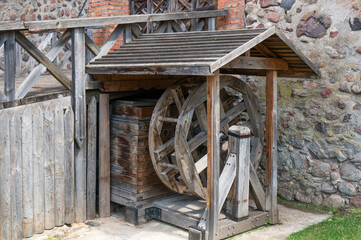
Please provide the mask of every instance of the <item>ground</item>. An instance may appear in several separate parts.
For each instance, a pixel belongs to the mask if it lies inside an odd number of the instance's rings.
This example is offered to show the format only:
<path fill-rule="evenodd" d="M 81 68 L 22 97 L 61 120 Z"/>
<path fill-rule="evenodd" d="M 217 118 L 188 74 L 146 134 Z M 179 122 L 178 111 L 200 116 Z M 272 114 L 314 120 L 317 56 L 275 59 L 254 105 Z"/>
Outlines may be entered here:
<path fill-rule="evenodd" d="M 188 239 L 188 232 L 179 228 L 157 221 L 153 220 L 139 227 L 134 226 L 125 222 L 122 212 L 116 212 L 110 217 L 97 219 L 78 224 L 74 224 L 70 227 L 66 226 L 47 231 L 43 234 L 32 237 L 28 240 L 47 240 L 53 238 L 57 238 L 63 240 L 79 240 L 83 239 L 90 240 L 171 240 L 184 240 Z M 309 226 L 327 219 L 331 215 L 305 212 L 279 205 L 279 212 L 280 224 L 273 226 L 266 226 L 261 228 L 232 238 L 232 240 L 253 240 L 257 239 L 268 240 L 277 240 L 284 239 L 292 233 L 299 231 Z"/>

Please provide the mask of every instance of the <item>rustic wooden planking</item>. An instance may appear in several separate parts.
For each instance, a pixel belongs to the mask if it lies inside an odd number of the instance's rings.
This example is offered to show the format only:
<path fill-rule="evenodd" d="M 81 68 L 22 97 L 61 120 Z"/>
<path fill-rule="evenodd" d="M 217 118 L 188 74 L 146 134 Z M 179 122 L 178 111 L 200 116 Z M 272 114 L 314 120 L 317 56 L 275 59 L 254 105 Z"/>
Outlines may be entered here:
<path fill-rule="evenodd" d="M 266 149 L 266 208 L 270 213 L 270 219 L 272 224 L 276 224 L 278 221 L 277 196 L 277 138 L 278 140 L 277 133 L 277 71 L 267 71 L 266 82 L 266 144 L 267 142 Z"/>
<path fill-rule="evenodd" d="M 45 204 L 45 190 L 44 167 L 44 146 L 43 123 L 43 111 L 39 105 L 35 105 L 33 108 L 33 114 L 32 118 L 33 124 L 33 138 L 32 143 L 33 151 L 33 164 L 34 170 L 33 174 L 34 184 L 34 189 L 33 193 L 34 197 L 33 201 L 34 207 L 34 233 L 39 234 L 44 232 Z"/>
<path fill-rule="evenodd" d="M 166 62 L 170 64 L 175 63 L 182 62 L 186 64 L 188 62 L 199 62 L 210 63 L 215 61 L 219 58 L 215 57 L 200 57 L 186 58 L 182 58 L 164 57 L 166 58 L 154 59 L 115 59 L 117 58 L 111 59 L 100 59 L 93 62 L 92 64 L 108 64 L 106 63 L 115 64 L 133 64 L 131 63 L 138 64 L 143 64 L 141 63 L 148 64 L 153 64 L 162 63 Z"/>
<path fill-rule="evenodd" d="M 65 168 L 64 155 L 65 151 L 64 144 L 64 130 L 63 107 L 59 102 L 55 107 L 54 116 L 54 121 L 55 135 L 54 133 L 55 145 L 56 147 L 54 152 L 56 157 L 55 160 L 55 225 L 60 226 L 64 225 L 65 221 L 65 188 L 68 186 L 65 186 Z"/>
<path fill-rule="evenodd" d="M 11 162 L 10 143 L 9 120 L 7 111 L 0 111 L 0 121 L 2 128 L 0 132 L 0 145 L 2 146 L 2 150 L 0 152 L 0 206 L 0 217 L 1 215 L 0 224 L 0 235 L 2 239 L 11 239 L 12 233 L 12 210 L 11 187 L 11 181 L 12 177 L 11 172 Z"/>
<path fill-rule="evenodd" d="M 115 51 L 114 52 L 110 52 L 106 55 L 102 57 L 105 59 L 115 57 L 119 57 L 123 58 L 128 57 L 134 57 L 134 56 L 147 58 L 152 56 L 154 57 L 159 57 L 170 54 L 174 56 L 185 56 L 203 54 L 203 56 L 217 56 L 228 53 L 231 50 L 216 50 L 212 49 L 200 51 L 199 50 L 190 52 L 182 51 L 175 51 L 170 49 L 169 51 L 165 51 L 159 52 L 157 56 L 154 56 L 154 52 L 145 52 L 147 51 L 139 52 L 133 52 L 131 53 Z"/>
<path fill-rule="evenodd" d="M 21 133 L 21 119 L 19 113 L 15 110 L 11 118 L 10 123 L 10 145 L 11 167 L 12 178 L 11 185 L 11 197 L 12 205 L 11 209 L 12 213 L 11 221 L 12 227 L 11 231 L 12 233 L 12 239 L 19 239 L 23 237 L 23 211 L 22 198 L 23 194 L 22 191 L 23 187 L 22 182 L 22 169 Z"/>
<path fill-rule="evenodd" d="M 100 94 L 99 97 L 99 213 L 100 217 L 105 217 L 110 216 L 110 151 L 110 138 L 109 101 L 109 94 Z"/>
<path fill-rule="evenodd" d="M 45 195 L 45 229 L 47 230 L 51 229 L 55 227 L 55 190 L 56 188 L 54 175 L 55 177 L 55 156 L 59 157 L 55 155 L 55 146 L 58 147 L 55 143 L 55 139 L 54 132 L 55 134 L 53 111 L 52 106 L 47 105 L 45 109 L 44 116 L 44 161 Z"/>
<path fill-rule="evenodd" d="M 76 28 L 83 27 L 100 26 L 116 24 L 128 24 L 146 22 L 150 22 L 163 21 L 183 19 L 202 18 L 224 16 L 228 14 L 228 10 L 212 10 L 210 11 L 204 11 L 182 12 L 170 13 L 156 14 L 134 15 L 104 17 L 88 18 L 66 19 L 56 20 L 24 22 L 23 24 L 31 31 L 40 30 L 65 29 L 63 28 Z"/>
<path fill-rule="evenodd" d="M 5 33 L 5 37 L 6 39 L 4 46 L 4 53 L 5 57 L 4 62 L 4 66 L 5 70 L 4 75 L 4 92 L 7 101 L 11 101 L 15 100 L 15 87 L 16 65 L 16 58 L 15 39 L 15 35 L 14 31 L 10 31 Z"/>
<path fill-rule="evenodd" d="M 86 103 L 85 84 L 86 76 L 84 67 L 85 65 L 85 51 L 84 44 L 85 46 L 84 28 L 72 29 L 72 100 L 72 108 L 74 112 L 74 125 L 75 153 L 74 158 L 75 156 L 75 222 L 81 222 L 86 220 L 86 144 L 83 143 L 86 139 Z"/>
<path fill-rule="evenodd" d="M 97 102 L 95 96 L 92 96 L 90 102 L 88 105 L 88 119 L 87 123 L 88 129 L 88 134 L 87 163 L 87 219 L 94 219 L 96 216 L 96 177 L 97 155 Z"/>
<path fill-rule="evenodd" d="M 181 54 L 177 55 L 172 53 L 167 55 L 160 53 L 156 56 L 149 55 L 147 56 L 143 54 L 134 55 L 128 56 L 123 56 L 123 54 L 114 55 L 116 54 L 108 55 L 103 57 L 102 60 L 135 60 L 140 59 L 138 60 L 155 59 L 170 58 L 174 59 L 191 58 L 197 58 L 204 57 L 202 58 L 215 57 L 220 57 L 224 55 L 224 53 L 212 53 L 208 54 L 203 52 L 204 53 L 194 54 L 193 52 L 186 54 Z"/>
<path fill-rule="evenodd" d="M 33 151 L 32 146 L 33 140 L 32 107 L 28 105 L 25 109 L 22 115 L 22 123 L 21 127 L 22 131 L 22 165 L 23 173 L 22 171 L 23 185 L 23 237 L 31 237 L 33 234 L 33 192 L 34 188 L 33 177 Z"/>
<path fill-rule="evenodd" d="M 74 164 L 74 117 L 72 109 L 69 105 L 65 110 L 64 117 L 64 150 L 65 172 L 65 214 L 65 224 L 72 224 L 75 219 L 75 187 Z"/>

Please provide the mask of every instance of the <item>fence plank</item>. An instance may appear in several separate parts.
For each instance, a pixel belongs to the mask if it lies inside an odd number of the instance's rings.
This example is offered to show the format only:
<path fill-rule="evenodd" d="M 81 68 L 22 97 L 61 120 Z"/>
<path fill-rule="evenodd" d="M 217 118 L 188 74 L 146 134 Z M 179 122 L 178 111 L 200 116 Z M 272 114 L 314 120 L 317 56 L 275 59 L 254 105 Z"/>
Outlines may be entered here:
<path fill-rule="evenodd" d="M 110 133 L 109 110 L 109 94 L 100 94 L 99 97 L 99 213 L 100 217 L 105 217 L 110 216 L 110 150 Z"/>
<path fill-rule="evenodd" d="M 12 212 L 12 239 L 16 240 L 22 238 L 22 234 L 23 230 L 22 223 L 23 220 L 22 215 L 22 174 L 21 141 L 21 120 L 19 115 L 16 110 L 11 119 L 10 124 L 10 144 L 11 166 L 12 179 L 11 190 Z"/>
<path fill-rule="evenodd" d="M 33 164 L 32 145 L 33 134 L 32 129 L 32 108 L 29 106 L 27 106 L 24 111 L 22 115 L 22 160 L 23 167 L 22 165 L 23 171 L 22 173 L 23 177 L 23 237 L 31 237 L 33 234 L 33 187 L 34 189 L 33 182 Z"/>
<path fill-rule="evenodd" d="M 61 104 L 57 104 L 55 108 L 54 120 L 55 132 L 55 157 L 56 155 L 55 162 L 55 225 L 60 226 L 64 225 L 65 221 L 65 173 L 64 150 L 64 128 L 63 113 L 63 109 Z"/>
<path fill-rule="evenodd" d="M 34 233 L 38 234 L 44 232 L 44 219 L 45 215 L 44 208 L 44 198 L 45 200 L 44 192 L 45 188 L 44 177 L 44 160 L 43 156 L 44 152 L 43 145 L 43 115 L 41 107 L 39 105 L 35 105 L 33 111 L 33 139 L 32 143 L 33 145 L 33 162 L 34 170 L 33 174 L 34 184 L 34 193 L 33 191 L 34 199 L 33 203 L 34 205 Z"/>
<path fill-rule="evenodd" d="M 52 109 L 50 105 L 48 105 L 45 110 L 44 115 L 44 163 L 45 185 L 45 229 L 51 229 L 55 227 L 55 218 L 54 186 L 54 157 L 55 159 L 54 150 L 54 120 L 53 113 Z"/>
<path fill-rule="evenodd" d="M 65 112 L 64 117 L 64 140 L 65 152 L 64 156 L 65 166 L 65 187 L 66 185 L 65 192 L 65 223 L 70 224 L 74 222 L 74 164 L 74 120 L 73 111 L 69 105 Z"/>
<path fill-rule="evenodd" d="M 2 146 L 2 150 L 0 152 L 0 213 L 1 218 L 0 221 L 0 239 L 11 239 L 11 221 L 8 220 L 11 219 L 11 171 L 10 166 L 11 168 L 10 150 L 9 131 L 9 127 L 8 116 L 6 111 L 2 111 L 0 114 L 0 122 L 1 126 L 0 137 L 0 146 Z"/>
<path fill-rule="evenodd" d="M 97 156 L 96 158 L 97 152 L 97 105 L 96 98 L 93 96 L 90 101 L 88 108 L 88 138 L 87 161 L 87 219 L 94 219 L 96 216 L 96 162 Z"/>

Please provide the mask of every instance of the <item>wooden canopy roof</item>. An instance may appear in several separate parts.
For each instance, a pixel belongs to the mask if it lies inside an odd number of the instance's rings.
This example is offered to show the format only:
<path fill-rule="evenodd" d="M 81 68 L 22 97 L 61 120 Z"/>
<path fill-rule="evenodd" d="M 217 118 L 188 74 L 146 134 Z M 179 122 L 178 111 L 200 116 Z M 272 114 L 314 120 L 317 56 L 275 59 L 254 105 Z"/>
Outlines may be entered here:
<path fill-rule="evenodd" d="M 88 73 L 93 74 L 145 74 L 168 75 L 200 75 L 207 76 L 219 69 L 221 73 L 265 76 L 267 70 L 278 70 L 278 75 L 285 77 L 307 77 L 320 75 L 315 66 L 275 27 L 267 29 L 238 30 L 195 32 L 186 32 L 155 34 L 145 34 L 115 50 L 111 51 L 105 55 L 90 62 L 86 68 Z"/>

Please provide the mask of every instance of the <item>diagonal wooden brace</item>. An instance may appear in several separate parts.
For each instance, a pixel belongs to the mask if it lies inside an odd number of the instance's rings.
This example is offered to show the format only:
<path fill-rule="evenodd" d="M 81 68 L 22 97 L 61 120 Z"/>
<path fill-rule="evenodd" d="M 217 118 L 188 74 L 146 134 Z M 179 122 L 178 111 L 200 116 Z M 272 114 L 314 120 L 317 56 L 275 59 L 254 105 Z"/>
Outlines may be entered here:
<path fill-rule="evenodd" d="M 60 70 L 55 64 L 51 61 L 29 40 L 21 33 L 19 31 L 15 31 L 15 38 L 17 43 L 25 50 L 35 59 L 40 63 L 41 63 L 46 67 L 50 74 L 54 76 L 62 85 L 68 89 L 72 88 L 71 87 L 71 82 Z"/>
<path fill-rule="evenodd" d="M 21 84 L 18 89 L 16 93 L 16 99 L 19 99 L 24 98 L 31 88 L 35 82 L 39 79 L 40 75 L 46 71 L 46 67 L 42 64 L 39 64 L 38 66 L 34 68 Z M 63 48 L 65 44 L 70 40 L 71 34 L 70 30 L 67 30 L 60 36 L 58 40 L 54 45 L 52 49 L 46 54 L 46 56 L 50 61 L 54 61 L 54 60 L 58 55 Z"/>

